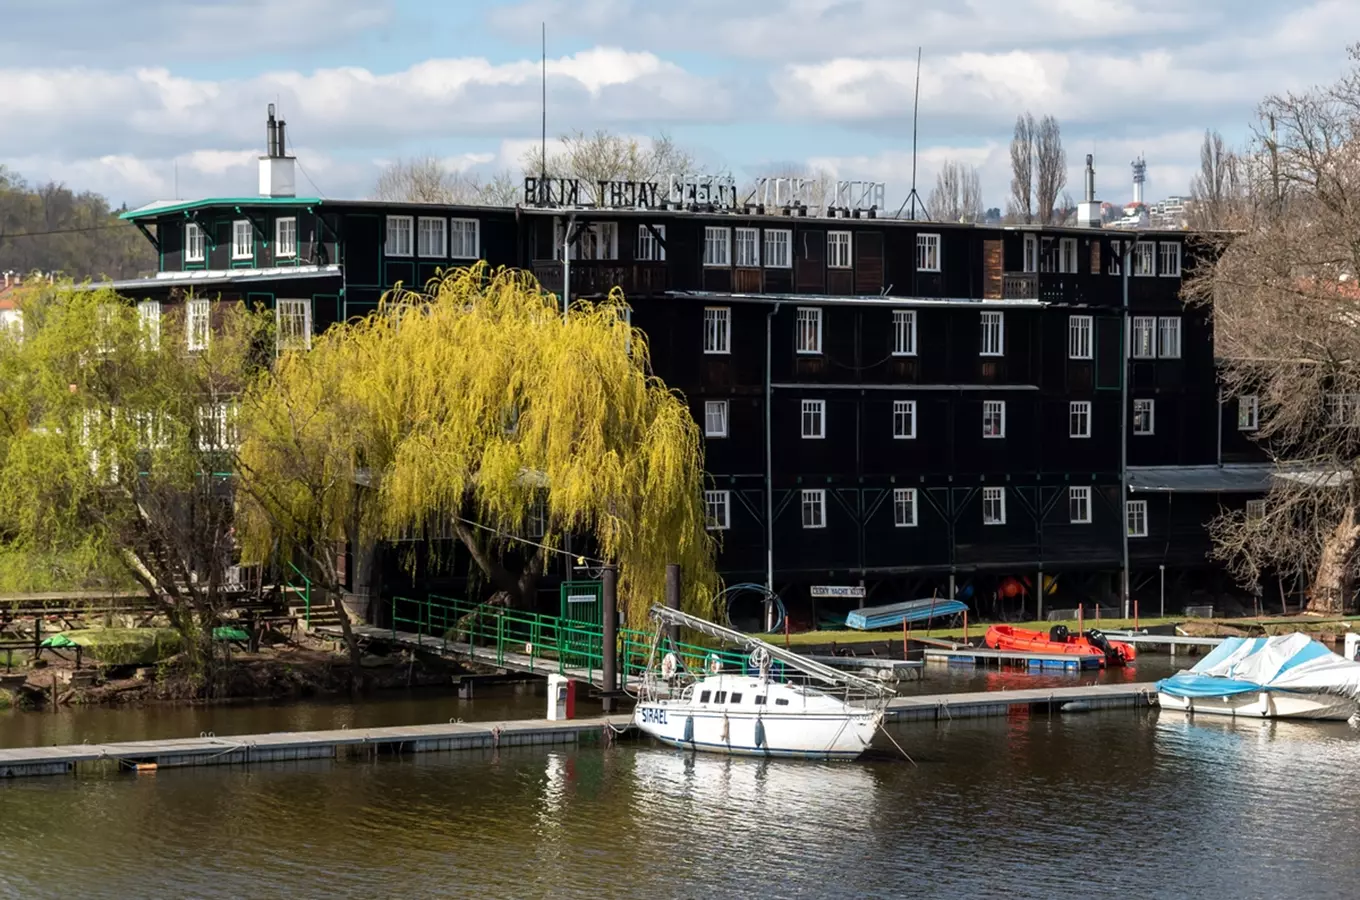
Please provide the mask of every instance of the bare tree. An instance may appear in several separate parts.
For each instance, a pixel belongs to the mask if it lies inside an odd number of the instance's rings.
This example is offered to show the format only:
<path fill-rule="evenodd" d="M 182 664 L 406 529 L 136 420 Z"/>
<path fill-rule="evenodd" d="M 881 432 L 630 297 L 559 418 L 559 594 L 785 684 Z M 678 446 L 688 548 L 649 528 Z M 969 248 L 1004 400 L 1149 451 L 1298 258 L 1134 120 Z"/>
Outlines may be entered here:
<path fill-rule="evenodd" d="M 1036 124 L 1032 115 L 1027 112 L 1017 117 L 1010 150 L 1012 177 L 1010 198 L 1008 204 L 1008 215 L 1025 224 L 1033 222 L 1033 207 L 1032 196 L 1034 188 L 1035 148 Z"/>
<path fill-rule="evenodd" d="M 982 220 L 983 210 L 979 173 L 975 167 L 967 166 L 953 160 L 945 160 L 936 176 L 936 183 L 929 196 L 928 208 L 933 219 L 939 221 L 972 223 Z"/>
<path fill-rule="evenodd" d="M 379 176 L 373 192 L 374 199 L 390 201 L 439 204 L 493 205 L 499 206 L 512 205 L 519 199 L 522 188 L 509 171 L 500 172 L 483 181 L 476 176 L 455 170 L 439 159 L 429 155 L 407 159 L 400 159 L 388 165 Z"/>
<path fill-rule="evenodd" d="M 1062 145 L 1060 127 L 1056 119 L 1047 114 L 1040 122 L 1034 136 L 1034 156 L 1036 168 L 1035 189 L 1035 203 L 1040 223 L 1052 223 L 1057 199 L 1067 180 L 1067 168 L 1065 152 Z"/>
<path fill-rule="evenodd" d="M 1272 96 L 1263 101 L 1252 151 L 1243 158 L 1248 194 L 1232 238 L 1222 237 L 1186 287 L 1192 301 L 1212 303 L 1225 392 L 1238 398 L 1241 427 L 1251 429 L 1277 466 L 1264 507 L 1224 514 L 1211 526 L 1218 554 L 1242 583 L 1255 586 L 1270 576 L 1309 587 L 1310 610 L 1332 614 L 1352 607 L 1360 534 L 1360 311 L 1360 191 L 1360 48 L 1352 48 L 1353 70 L 1338 83 L 1303 93 Z M 1208 141 L 1210 161 L 1218 164 L 1213 140 Z"/>
<path fill-rule="evenodd" d="M 600 130 L 590 134 L 578 130 L 561 138 L 562 150 L 549 156 L 545 162 L 539 148 L 533 148 L 524 155 L 522 164 L 525 175 L 536 175 L 544 171 L 549 177 L 572 177 L 580 180 L 583 202 L 597 202 L 598 183 L 602 181 L 624 181 L 665 182 L 669 174 L 691 172 L 695 164 L 693 155 L 678 145 L 664 132 L 648 140 L 640 140 Z"/>
<path fill-rule="evenodd" d="M 1200 153 L 1200 170 L 1192 179 L 1191 192 L 1190 226 L 1198 230 L 1219 230 L 1231 227 L 1243 212 L 1244 188 L 1238 156 L 1225 143 L 1220 133 L 1206 129 Z"/>

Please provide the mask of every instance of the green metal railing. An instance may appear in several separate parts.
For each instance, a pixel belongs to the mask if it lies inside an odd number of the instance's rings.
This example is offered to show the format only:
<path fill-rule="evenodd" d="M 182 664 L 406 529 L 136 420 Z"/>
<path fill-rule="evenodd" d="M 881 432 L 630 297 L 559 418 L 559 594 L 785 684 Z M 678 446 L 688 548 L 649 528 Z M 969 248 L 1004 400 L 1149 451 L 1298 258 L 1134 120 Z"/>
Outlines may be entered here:
<path fill-rule="evenodd" d="M 603 667 L 603 625 L 569 620 L 559 616 L 519 611 L 432 594 L 422 599 L 394 596 L 391 605 L 391 629 L 394 640 L 398 632 L 415 633 L 419 647 L 428 636 L 431 649 L 447 651 L 451 643 L 492 650 L 496 664 L 503 665 L 507 651 L 528 657 L 531 667 L 541 662 L 553 664 L 559 674 L 567 674 L 568 669 L 583 671 L 591 682 Z M 640 675 L 648 668 L 654 636 L 650 633 L 621 627 L 617 631 L 617 656 L 619 675 L 624 678 Z M 682 642 L 673 643 L 666 638 L 661 652 L 673 652 L 682 666 L 693 672 L 707 669 L 715 655 L 724 669 L 743 668 L 746 662 L 743 653 Z"/>
<path fill-rule="evenodd" d="M 304 620 L 306 625 L 310 626 L 310 615 L 312 592 L 312 581 L 295 565 L 289 560 L 286 566 L 302 580 L 302 585 L 296 585 L 286 581 L 283 588 L 286 593 L 291 593 L 302 598 L 304 603 Z"/>

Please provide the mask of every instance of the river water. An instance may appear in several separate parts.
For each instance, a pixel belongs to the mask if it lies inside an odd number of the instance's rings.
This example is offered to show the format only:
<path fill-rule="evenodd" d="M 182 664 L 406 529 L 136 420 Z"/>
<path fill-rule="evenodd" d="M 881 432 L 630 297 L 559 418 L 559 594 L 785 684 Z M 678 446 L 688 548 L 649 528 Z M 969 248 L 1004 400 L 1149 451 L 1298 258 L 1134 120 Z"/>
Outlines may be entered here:
<path fill-rule="evenodd" d="M 1360 801 L 1352 791 L 1360 761 L 1360 732 L 1345 724 L 1235 723 L 1147 710 L 1113 710 L 1079 715 L 1040 715 L 894 727 L 893 734 L 917 763 L 881 760 L 828 764 L 690 755 L 640 742 L 574 749 L 526 748 L 388 758 L 172 770 L 141 776 L 100 773 L 0 782 L 0 898 L 468 897 L 473 898 L 980 897 L 1134 896 L 1141 898 L 1355 897 L 1360 894 Z M 541 687 L 491 690 L 472 702 L 424 692 L 356 704 L 97 710 L 0 716 L 0 735 L 12 746 L 17 728 L 44 735 L 39 742 L 235 732 L 541 715 Z M 931 692 L 997 685 L 995 675 L 931 672 L 915 690 Z M 1045 683 L 1023 675 L 1015 687 Z"/>

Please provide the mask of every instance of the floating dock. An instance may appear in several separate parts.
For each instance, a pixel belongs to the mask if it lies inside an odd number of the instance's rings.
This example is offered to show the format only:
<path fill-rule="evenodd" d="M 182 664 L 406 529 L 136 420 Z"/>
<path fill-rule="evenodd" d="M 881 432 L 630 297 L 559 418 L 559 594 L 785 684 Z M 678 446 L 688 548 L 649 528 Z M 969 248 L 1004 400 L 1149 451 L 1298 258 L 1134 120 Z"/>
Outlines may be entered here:
<path fill-rule="evenodd" d="M 1102 684 L 1054 688 L 1041 688 L 1004 691 L 990 691 L 898 697 L 889 702 L 884 720 L 895 723 L 951 721 L 955 719 L 1011 715 L 1020 712 L 1059 712 L 1066 704 L 1080 702 L 1088 710 L 1145 707 L 1154 705 L 1156 695 L 1155 682 L 1142 683 Z"/>
<path fill-rule="evenodd" d="M 927 647 L 924 652 L 926 662 L 977 667 L 1012 667 L 1033 670 L 1045 670 L 1078 671 L 1088 669 L 1100 669 L 1104 657 L 1091 654 L 1036 653 L 993 649 L 982 647 L 957 646 L 953 649 Z"/>

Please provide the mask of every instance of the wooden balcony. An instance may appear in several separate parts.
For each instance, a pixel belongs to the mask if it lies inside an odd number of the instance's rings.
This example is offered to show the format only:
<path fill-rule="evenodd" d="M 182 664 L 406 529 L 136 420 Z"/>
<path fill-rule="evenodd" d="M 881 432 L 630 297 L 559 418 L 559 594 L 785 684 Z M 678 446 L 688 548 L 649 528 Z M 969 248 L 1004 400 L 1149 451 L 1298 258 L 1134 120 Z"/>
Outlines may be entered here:
<path fill-rule="evenodd" d="M 1001 298 L 1007 300 L 1037 300 L 1039 296 L 1038 273 L 1024 273 L 1008 272 L 1003 274 Z"/>
<path fill-rule="evenodd" d="M 570 264 L 570 289 L 574 297 L 605 296 L 614 287 L 619 286 L 627 297 L 660 293 L 667 289 L 667 275 L 665 262 L 645 262 L 629 263 L 612 260 L 572 260 Z M 534 260 L 532 270 L 546 291 L 562 294 L 564 281 L 563 262 L 556 260 Z"/>

